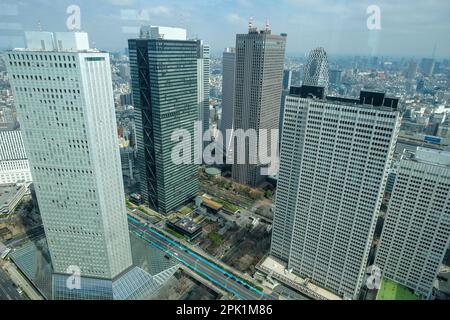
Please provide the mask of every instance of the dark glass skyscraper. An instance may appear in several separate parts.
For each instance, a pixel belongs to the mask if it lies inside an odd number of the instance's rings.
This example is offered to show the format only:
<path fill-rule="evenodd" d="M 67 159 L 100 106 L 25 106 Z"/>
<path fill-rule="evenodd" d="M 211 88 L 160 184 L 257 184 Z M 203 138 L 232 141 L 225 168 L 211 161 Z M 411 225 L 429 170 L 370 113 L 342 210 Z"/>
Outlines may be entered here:
<path fill-rule="evenodd" d="M 197 41 L 186 41 L 186 30 L 174 28 L 151 27 L 149 31 L 141 32 L 141 39 L 129 39 L 129 49 L 133 96 L 135 111 L 136 133 L 140 174 L 141 192 L 144 202 L 150 207 L 165 214 L 198 194 L 197 164 L 175 164 L 171 158 L 171 153 L 178 141 L 172 141 L 171 137 L 174 130 L 181 129 L 187 130 L 192 138 L 194 137 L 194 124 L 198 120 L 197 57 Z M 191 140 L 191 158 L 193 161 L 193 139 Z"/>

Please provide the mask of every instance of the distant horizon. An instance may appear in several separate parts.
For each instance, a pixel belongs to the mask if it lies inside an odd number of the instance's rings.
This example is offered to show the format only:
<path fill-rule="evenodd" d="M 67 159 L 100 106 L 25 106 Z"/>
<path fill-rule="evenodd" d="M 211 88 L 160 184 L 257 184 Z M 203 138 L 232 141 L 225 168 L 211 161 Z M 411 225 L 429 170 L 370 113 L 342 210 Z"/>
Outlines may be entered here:
<path fill-rule="evenodd" d="M 266 17 L 274 34 L 287 33 L 287 55 L 302 54 L 318 47 L 324 47 L 330 55 L 349 55 L 384 56 L 431 57 L 434 51 L 437 59 L 450 57 L 450 42 L 448 38 L 450 27 L 448 20 L 450 13 L 450 1 L 429 0 L 425 2 L 402 0 L 377 0 L 378 16 L 372 13 L 373 4 L 371 0 L 280 0 L 276 1 L 260 0 L 102 0 L 93 1 L 77 0 L 75 7 L 72 0 L 23 0 L 17 3 L 12 0 L 4 0 L 0 6 L 0 48 L 16 47 L 22 43 L 23 30 L 65 31 L 75 28 L 89 33 L 91 41 L 99 48 L 109 51 L 121 50 L 127 46 L 127 39 L 136 37 L 140 25 L 176 26 L 186 29 L 190 38 L 200 38 L 210 45 L 213 52 L 220 53 L 225 47 L 235 46 L 235 35 L 247 32 L 249 17 L 254 17 L 252 24 L 260 28 L 264 28 Z M 372 16 L 378 22 L 371 26 Z"/>
<path fill-rule="evenodd" d="M 433 58 L 431 55 L 427 56 L 421 56 L 409 54 L 387 54 L 379 53 L 375 55 L 359 53 L 332 53 L 328 52 L 326 47 L 324 47 L 328 57 L 331 58 L 349 58 L 354 57 L 369 58 L 373 57 L 384 58 L 388 58 L 398 60 L 405 58 L 408 59 L 415 59 L 419 60 L 427 58 Z M 105 51 L 111 54 L 120 53 L 126 54 L 127 47 L 121 48 L 106 48 L 98 47 L 97 49 Z M 293 58 L 306 57 L 309 52 L 291 52 L 287 51 L 284 58 Z M 10 47 L 0 47 L 0 52 L 4 52 L 25 47 L 25 41 L 22 46 Z M 223 51 L 218 50 L 214 50 L 212 47 L 210 53 L 212 57 L 217 57 L 222 55 Z M 450 60 L 450 56 L 442 56 L 436 55 L 435 60 L 438 61 Z M 36 31 L 34 30 L 28 30 L 31 31 Z"/>

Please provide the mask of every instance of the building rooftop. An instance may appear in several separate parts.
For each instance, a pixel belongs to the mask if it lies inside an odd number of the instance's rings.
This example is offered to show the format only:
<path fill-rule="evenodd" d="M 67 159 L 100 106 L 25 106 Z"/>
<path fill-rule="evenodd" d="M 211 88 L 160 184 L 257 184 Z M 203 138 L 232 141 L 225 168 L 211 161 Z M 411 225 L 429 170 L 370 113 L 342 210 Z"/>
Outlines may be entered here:
<path fill-rule="evenodd" d="M 214 210 L 219 210 L 223 208 L 223 205 L 213 200 L 209 199 L 205 197 L 202 197 L 203 204 L 208 207 Z"/>
<path fill-rule="evenodd" d="M 418 147 L 416 152 L 415 155 L 415 159 L 419 161 L 427 162 L 432 163 L 439 165 L 450 166 L 450 152 L 446 151 L 432 149 L 420 147 Z"/>
<path fill-rule="evenodd" d="M 277 279 L 281 279 L 282 282 L 295 288 L 303 288 L 308 291 L 313 295 L 322 299 L 329 300 L 342 300 L 341 297 L 331 292 L 312 283 L 288 270 L 286 264 L 270 256 L 267 256 L 260 265 L 260 268 L 266 272 L 270 271 L 272 277 Z"/>
<path fill-rule="evenodd" d="M 327 102 L 352 106 L 355 105 L 367 106 L 379 108 L 387 108 L 391 110 L 398 110 L 399 104 L 399 98 L 387 97 L 385 93 L 379 92 L 361 90 L 359 98 L 347 97 L 325 96 L 325 87 L 317 86 L 303 85 L 299 87 L 295 86 L 290 86 L 290 95 L 308 99 L 312 99 L 323 100 Z"/>
<path fill-rule="evenodd" d="M 25 36 L 26 48 L 16 48 L 12 51 L 25 51 L 58 52 L 103 52 L 96 49 L 90 48 L 88 34 L 84 32 L 55 32 L 33 31 L 26 31 Z"/>
<path fill-rule="evenodd" d="M 181 229 L 185 231 L 186 233 L 191 234 L 195 233 L 197 231 L 202 228 L 200 224 L 195 223 L 195 222 L 188 218 L 181 218 L 172 224 L 174 225 Z"/>
<path fill-rule="evenodd" d="M 187 33 L 186 29 L 173 27 L 153 26 L 142 26 L 140 30 L 140 38 L 145 39 L 152 39 L 173 40 L 187 40 Z"/>
<path fill-rule="evenodd" d="M 18 192 L 23 188 L 22 186 L 18 186 L 14 184 L 7 184 L 5 185 L 0 185 L 0 214 L 1 214 L 3 210 L 8 210 L 11 203 L 15 198 Z"/>
<path fill-rule="evenodd" d="M 377 295 L 376 300 L 418 300 L 418 296 L 416 295 L 409 289 L 404 286 L 386 278 L 383 278 L 381 284 L 380 288 Z"/>

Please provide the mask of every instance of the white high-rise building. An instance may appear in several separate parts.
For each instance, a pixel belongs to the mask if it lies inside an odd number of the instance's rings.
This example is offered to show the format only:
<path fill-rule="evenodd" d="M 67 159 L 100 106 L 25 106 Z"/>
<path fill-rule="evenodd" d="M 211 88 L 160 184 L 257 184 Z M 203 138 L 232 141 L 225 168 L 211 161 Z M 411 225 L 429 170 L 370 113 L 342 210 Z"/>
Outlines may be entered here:
<path fill-rule="evenodd" d="M 280 163 L 272 237 L 271 255 L 287 264 L 288 270 L 344 298 L 357 299 L 362 285 L 376 223 L 400 124 L 399 113 L 397 109 L 398 100 L 385 97 L 382 93 L 362 92 L 360 99 L 325 97 L 323 87 L 303 86 L 299 88 L 293 87 L 286 99 L 280 158 Z"/>
<path fill-rule="evenodd" d="M 19 129 L 13 130 L 4 130 L 0 129 L 0 184 L 13 184 L 25 182 L 26 183 L 32 181 L 29 165 L 22 138 L 22 133 Z"/>
<path fill-rule="evenodd" d="M 413 290 L 418 295 L 430 300 L 433 294 L 433 285 L 450 242 L 450 152 L 441 151 L 423 148 L 418 148 L 415 154 L 405 151 L 397 167 L 396 178 L 385 221 L 382 234 L 375 261 L 375 265 L 380 267 L 384 277 L 399 283 Z"/>
<path fill-rule="evenodd" d="M 234 99 L 235 68 L 236 60 L 236 53 L 234 48 L 226 48 L 223 54 L 223 66 L 222 95 L 222 107 L 221 126 L 220 128 L 223 136 L 224 142 L 224 149 L 226 152 L 227 157 L 231 151 L 231 137 L 227 140 L 226 132 L 233 129 L 233 121 Z"/>
<path fill-rule="evenodd" d="M 72 266 L 80 268 L 82 277 L 94 279 L 114 279 L 132 266 L 130 242 L 124 196 L 113 96 L 109 53 L 90 49 L 87 34 L 79 32 L 65 33 L 37 32 L 26 32 L 27 48 L 6 52 L 6 62 L 25 145 L 36 189 L 37 197 L 55 274 L 65 275 L 73 272 Z M 94 291 L 85 294 L 89 298 L 107 293 Z M 62 277 L 56 285 L 65 283 Z"/>

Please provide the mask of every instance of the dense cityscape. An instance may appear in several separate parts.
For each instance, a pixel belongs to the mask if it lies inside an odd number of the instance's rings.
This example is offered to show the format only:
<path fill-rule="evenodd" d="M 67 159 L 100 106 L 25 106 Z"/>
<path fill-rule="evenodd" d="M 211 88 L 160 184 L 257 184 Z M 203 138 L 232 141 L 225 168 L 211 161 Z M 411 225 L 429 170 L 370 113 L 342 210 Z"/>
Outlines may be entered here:
<path fill-rule="evenodd" d="M 286 52 L 286 45 L 296 37 L 266 20 L 263 24 L 250 17 L 227 48 L 215 48 L 183 27 L 144 25 L 118 51 L 106 51 L 93 45 L 89 33 L 75 27 L 69 30 L 22 30 L 23 46 L 5 47 L 0 56 L 0 300 L 450 300 L 450 59 L 436 55 L 436 45 L 427 56 L 364 54 L 334 54 L 320 46 L 301 54 Z"/>

